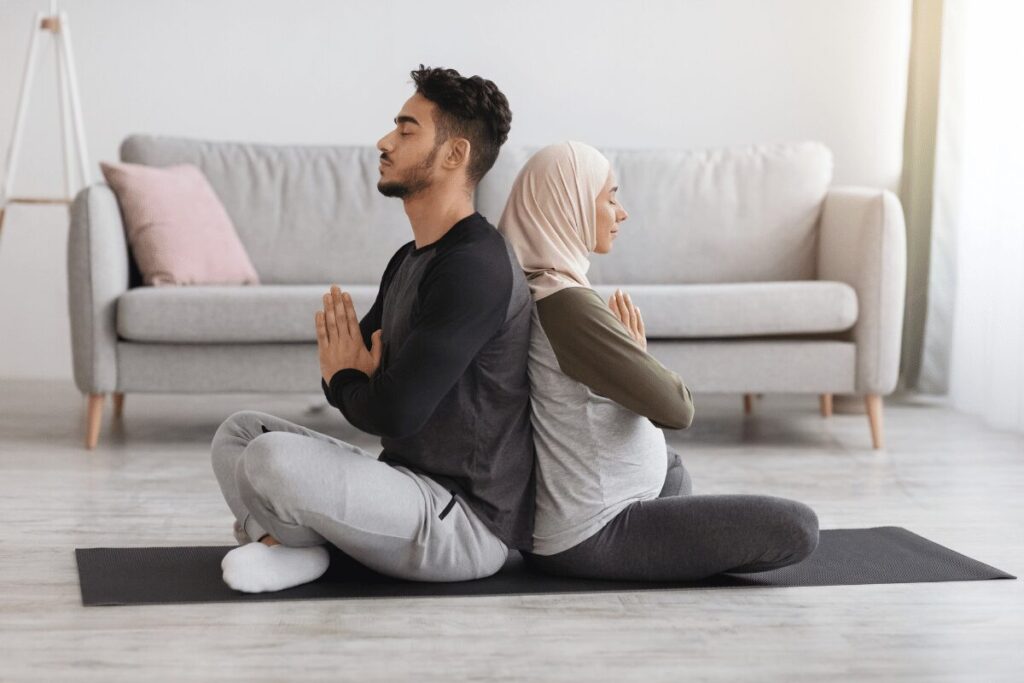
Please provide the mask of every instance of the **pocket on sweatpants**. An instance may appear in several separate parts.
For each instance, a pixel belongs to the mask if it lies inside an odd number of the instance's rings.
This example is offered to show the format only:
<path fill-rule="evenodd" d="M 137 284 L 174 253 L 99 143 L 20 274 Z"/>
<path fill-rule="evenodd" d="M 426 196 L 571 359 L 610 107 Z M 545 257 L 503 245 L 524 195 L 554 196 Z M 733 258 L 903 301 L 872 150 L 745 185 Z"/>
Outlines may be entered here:
<path fill-rule="evenodd" d="M 454 491 L 451 491 L 452 496 L 450 500 L 442 511 L 439 515 L 439 519 L 443 519 L 449 514 L 451 510 L 454 506 L 456 501 L 456 495 Z"/>

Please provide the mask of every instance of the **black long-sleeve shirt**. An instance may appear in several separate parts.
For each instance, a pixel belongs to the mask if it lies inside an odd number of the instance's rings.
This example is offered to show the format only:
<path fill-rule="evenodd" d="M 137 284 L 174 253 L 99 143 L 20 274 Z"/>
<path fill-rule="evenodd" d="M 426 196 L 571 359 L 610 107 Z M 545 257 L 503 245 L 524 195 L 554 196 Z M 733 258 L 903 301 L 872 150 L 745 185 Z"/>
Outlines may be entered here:
<path fill-rule="evenodd" d="M 412 241 L 400 248 L 386 267 L 375 303 L 359 323 L 363 339 L 369 348 L 372 332 L 382 328 L 383 351 L 380 366 L 371 378 L 357 369 L 342 369 L 321 385 L 328 400 L 358 429 L 381 436 L 383 451 L 379 459 L 430 476 L 467 502 L 493 533 L 512 548 L 531 549 L 534 508 L 534 450 L 531 424 L 527 364 L 533 302 L 517 259 L 502 235 L 477 212 L 456 223 L 441 239 L 417 249 Z"/>

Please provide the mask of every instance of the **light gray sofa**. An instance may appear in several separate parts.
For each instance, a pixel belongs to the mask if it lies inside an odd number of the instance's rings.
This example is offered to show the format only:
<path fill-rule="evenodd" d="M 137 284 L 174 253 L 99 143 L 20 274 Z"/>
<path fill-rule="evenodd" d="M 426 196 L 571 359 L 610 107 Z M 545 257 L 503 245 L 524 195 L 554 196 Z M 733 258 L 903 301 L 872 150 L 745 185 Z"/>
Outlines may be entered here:
<path fill-rule="evenodd" d="M 631 215 L 611 255 L 593 257 L 590 278 L 603 297 L 621 285 L 644 313 L 651 353 L 678 372 L 695 392 L 742 392 L 749 413 L 751 394 L 766 392 L 819 394 L 823 414 L 830 414 L 833 393 L 864 395 L 874 448 L 882 448 L 882 398 L 896 387 L 902 322 L 906 257 L 903 213 L 898 199 L 890 190 L 831 186 L 833 161 L 830 149 L 815 141 L 694 150 L 605 150 L 619 178 L 619 195 Z M 318 392 L 320 379 L 313 321 L 322 293 L 334 282 L 351 291 L 360 315 L 370 308 L 386 261 L 412 234 L 400 201 L 381 196 L 376 189 L 378 154 L 373 146 L 293 146 L 211 141 L 132 134 L 120 146 L 121 161 L 158 166 L 187 162 L 200 166 L 226 207 L 261 278 L 260 286 L 145 287 L 127 248 L 120 207 L 110 188 L 101 182 L 82 189 L 73 202 L 67 256 L 74 379 L 87 398 L 86 447 L 96 446 L 105 395 L 112 392 L 117 416 L 125 393 Z M 534 148 L 507 147 L 477 190 L 476 208 L 496 225 L 515 174 Z"/>

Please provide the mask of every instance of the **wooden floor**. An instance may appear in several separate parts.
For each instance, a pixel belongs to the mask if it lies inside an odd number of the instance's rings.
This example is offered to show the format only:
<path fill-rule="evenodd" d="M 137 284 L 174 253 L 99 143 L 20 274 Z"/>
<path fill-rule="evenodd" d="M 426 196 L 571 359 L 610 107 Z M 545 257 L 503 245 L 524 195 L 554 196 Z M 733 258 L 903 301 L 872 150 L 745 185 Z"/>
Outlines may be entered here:
<path fill-rule="evenodd" d="M 209 680 L 510 681 L 738 681 L 1024 681 L 1024 580 L 820 587 L 687 590 L 529 596 L 342 600 L 82 608 L 73 551 L 74 547 L 231 544 L 231 519 L 211 469 L 208 444 L 221 420 L 243 407 L 264 410 L 376 450 L 374 439 L 356 433 L 333 409 L 311 411 L 321 396 L 222 395 L 218 396 L 128 395 L 122 422 L 113 423 L 109 401 L 97 450 L 83 450 L 85 401 L 70 384 L 0 380 L 0 681 L 205 681 Z M 976 418 L 957 414 L 921 398 L 886 399 L 886 451 L 872 451 L 865 414 L 843 414 L 839 401 L 832 418 L 820 418 L 816 396 L 767 395 L 756 400 L 752 415 L 743 417 L 741 396 L 696 396 L 696 423 L 688 430 L 668 435 L 693 475 L 696 493 L 761 493 L 796 498 L 816 509 L 823 529 L 898 525 L 1020 577 L 1024 572 L 1024 436 L 989 430 Z"/>

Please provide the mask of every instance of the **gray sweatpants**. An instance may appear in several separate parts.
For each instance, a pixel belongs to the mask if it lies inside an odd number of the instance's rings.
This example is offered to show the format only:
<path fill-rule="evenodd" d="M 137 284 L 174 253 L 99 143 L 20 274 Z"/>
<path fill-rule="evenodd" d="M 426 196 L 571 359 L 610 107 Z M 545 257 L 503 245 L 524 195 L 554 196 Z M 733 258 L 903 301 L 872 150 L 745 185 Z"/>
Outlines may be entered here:
<path fill-rule="evenodd" d="M 550 574 L 590 578 L 634 580 L 697 580 L 722 572 L 747 573 L 777 568 L 801 562 L 816 549 L 819 539 L 818 518 L 813 509 L 801 502 L 776 496 L 741 494 L 693 495 L 691 478 L 677 453 L 670 452 L 666 479 L 658 498 L 635 502 L 625 508 L 600 530 L 572 548 L 548 556 L 523 553 L 526 563 L 534 569 Z"/>
<path fill-rule="evenodd" d="M 492 533 L 463 500 L 432 479 L 399 465 L 385 464 L 363 449 L 275 416 L 256 411 L 238 411 L 226 419 L 217 430 L 211 445 L 213 468 L 229 508 L 253 541 L 268 533 L 286 546 L 309 546 L 330 543 L 369 568 L 388 576 L 419 581 L 458 581 L 486 577 L 501 569 L 510 551 L 506 545 Z"/>

